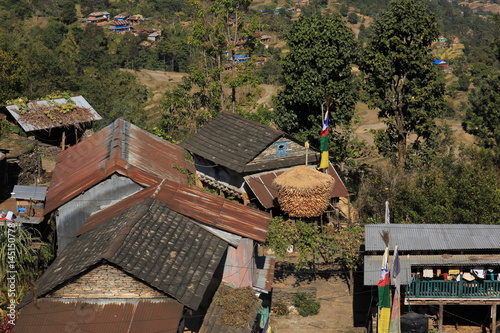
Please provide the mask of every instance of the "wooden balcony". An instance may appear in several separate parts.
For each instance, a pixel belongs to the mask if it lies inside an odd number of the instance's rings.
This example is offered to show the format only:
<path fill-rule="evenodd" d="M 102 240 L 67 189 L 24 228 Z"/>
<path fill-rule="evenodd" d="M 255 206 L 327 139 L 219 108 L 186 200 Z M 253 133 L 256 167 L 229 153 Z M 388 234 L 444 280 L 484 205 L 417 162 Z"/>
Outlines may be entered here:
<path fill-rule="evenodd" d="M 491 281 L 487 280 L 479 282 L 477 281 L 468 282 L 463 280 L 459 281 L 427 281 L 415 280 L 407 286 L 406 295 L 407 298 L 429 298 L 436 299 L 440 298 L 469 299 L 492 299 L 496 298 L 500 299 L 500 281 Z"/>

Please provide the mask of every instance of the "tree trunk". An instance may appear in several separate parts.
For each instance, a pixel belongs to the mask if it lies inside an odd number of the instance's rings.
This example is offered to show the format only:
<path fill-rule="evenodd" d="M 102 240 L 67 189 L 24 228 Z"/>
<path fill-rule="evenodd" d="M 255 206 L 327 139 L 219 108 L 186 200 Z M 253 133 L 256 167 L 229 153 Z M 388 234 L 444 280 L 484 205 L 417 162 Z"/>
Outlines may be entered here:
<path fill-rule="evenodd" d="M 353 269 L 349 269 L 348 283 L 349 293 L 351 295 L 353 295 L 354 288 L 353 283 L 354 285 L 354 278 Z"/>
<path fill-rule="evenodd" d="M 407 154 L 407 138 L 405 134 L 398 134 L 397 141 L 397 164 L 399 168 L 403 168 L 404 167 Z"/>

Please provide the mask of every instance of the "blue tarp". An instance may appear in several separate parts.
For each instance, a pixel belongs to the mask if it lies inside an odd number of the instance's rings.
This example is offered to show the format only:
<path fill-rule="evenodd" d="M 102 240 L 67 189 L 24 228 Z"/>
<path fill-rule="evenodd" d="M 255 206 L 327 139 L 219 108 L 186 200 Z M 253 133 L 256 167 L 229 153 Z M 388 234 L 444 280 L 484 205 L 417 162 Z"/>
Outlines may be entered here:
<path fill-rule="evenodd" d="M 447 62 L 444 61 L 439 59 L 433 59 L 433 63 L 436 65 L 447 65 Z"/>

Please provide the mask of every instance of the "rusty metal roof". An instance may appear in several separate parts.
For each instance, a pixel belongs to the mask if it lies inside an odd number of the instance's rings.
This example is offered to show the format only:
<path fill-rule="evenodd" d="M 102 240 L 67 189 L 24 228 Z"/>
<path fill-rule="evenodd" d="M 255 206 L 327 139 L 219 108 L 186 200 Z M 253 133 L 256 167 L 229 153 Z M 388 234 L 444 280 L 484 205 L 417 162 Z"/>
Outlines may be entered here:
<path fill-rule="evenodd" d="M 227 248 L 228 243 L 200 226 L 190 218 L 176 212 L 157 200 L 149 198 L 143 200 L 120 211 L 115 211 L 115 214 L 69 243 L 36 283 L 36 290 L 38 297 L 42 297 L 61 287 L 73 278 L 104 262 L 109 262 L 134 277 L 176 299 L 183 304 L 193 309 L 197 309 L 219 263 Z M 32 300 L 29 296 L 20 306 L 23 306 Z"/>
<path fill-rule="evenodd" d="M 191 167 L 185 162 L 183 149 L 173 144 L 159 138 L 122 119 L 118 119 L 97 133 L 59 154 L 47 195 L 45 214 L 49 213 L 98 183 L 117 173 L 127 177 L 139 184 L 146 187 L 156 184 L 165 179 L 187 185 L 187 177 L 175 168 L 175 166 L 186 169 Z"/>
<path fill-rule="evenodd" d="M 267 209 L 274 207 L 279 205 L 277 199 L 278 191 L 272 184 L 275 178 L 290 168 L 286 168 L 257 174 L 244 177 L 245 181 L 261 204 Z M 335 180 L 334 186 L 332 190 L 331 197 L 338 197 L 349 196 L 349 193 L 332 164 L 329 164 L 328 172 Z"/>
<path fill-rule="evenodd" d="M 201 222 L 229 232 L 261 242 L 265 242 L 271 215 L 267 213 L 226 199 L 198 189 L 178 184 L 164 182 L 157 194 L 156 198 L 175 211 Z"/>
<path fill-rule="evenodd" d="M 183 313 L 183 305 L 173 300 L 133 300 L 104 302 L 100 300 L 90 300 L 75 302 L 67 301 L 63 302 L 52 299 L 40 299 L 36 303 L 32 303 L 22 309 L 19 314 L 13 332 L 18 333 L 30 333 L 34 332 L 41 333 L 69 332 L 136 333 L 167 332 L 176 332 Z"/>
<path fill-rule="evenodd" d="M 270 219 L 270 215 L 265 212 L 230 201 L 226 199 L 198 189 L 178 184 L 168 182 L 164 182 L 158 186 L 145 189 L 107 208 L 92 215 L 76 235 L 80 235 L 100 224 L 104 222 L 111 217 L 146 198 L 154 198 L 173 210 L 197 221 L 237 235 L 253 239 L 260 242 L 265 242 Z"/>
<path fill-rule="evenodd" d="M 25 114 L 21 112 L 17 105 L 6 105 L 5 107 L 12 116 L 25 132 L 30 132 L 40 130 L 46 130 L 58 127 L 62 127 L 61 123 L 57 120 L 52 120 L 43 115 L 43 111 L 50 107 L 52 107 L 57 104 L 65 104 L 72 103 L 81 108 L 85 109 L 86 112 L 78 114 L 77 118 L 72 120 L 71 125 L 77 125 L 77 124 L 90 122 L 103 119 L 92 106 L 87 102 L 83 96 L 79 95 L 77 96 L 72 96 L 70 101 L 64 98 L 59 98 L 51 100 L 44 100 L 32 101 L 28 103 L 28 110 Z M 30 121 L 29 117 L 23 116 L 26 114 L 35 114 L 40 112 L 41 116 L 37 118 L 37 122 Z"/>

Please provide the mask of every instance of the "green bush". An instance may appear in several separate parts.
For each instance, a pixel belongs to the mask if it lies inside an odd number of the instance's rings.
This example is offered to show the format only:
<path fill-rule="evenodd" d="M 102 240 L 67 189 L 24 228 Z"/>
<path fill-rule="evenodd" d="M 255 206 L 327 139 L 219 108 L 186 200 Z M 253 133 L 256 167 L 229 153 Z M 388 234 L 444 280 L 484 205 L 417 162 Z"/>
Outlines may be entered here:
<path fill-rule="evenodd" d="M 311 299 L 304 293 L 297 293 L 293 299 L 294 305 L 298 310 L 299 314 L 300 315 L 304 317 L 318 314 L 320 309 L 320 303 L 316 301 Z"/>

